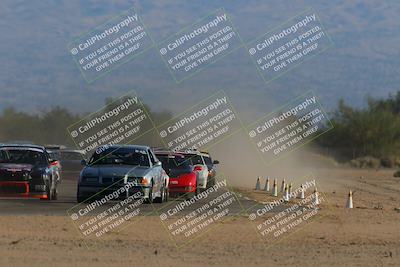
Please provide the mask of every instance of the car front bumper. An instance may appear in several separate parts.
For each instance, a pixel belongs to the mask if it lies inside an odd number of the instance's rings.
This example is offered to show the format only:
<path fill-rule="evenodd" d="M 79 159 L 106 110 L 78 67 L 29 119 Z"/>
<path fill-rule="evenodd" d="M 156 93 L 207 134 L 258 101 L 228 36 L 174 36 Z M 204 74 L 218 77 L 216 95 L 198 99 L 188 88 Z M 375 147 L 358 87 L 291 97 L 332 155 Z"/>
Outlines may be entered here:
<path fill-rule="evenodd" d="M 0 181 L 0 197 L 21 198 L 34 198 L 47 199 L 48 197 L 47 193 L 46 192 L 46 187 L 45 185 L 41 185 L 33 186 L 27 181 Z M 35 188 L 35 187 L 39 187 L 40 188 Z"/>
<path fill-rule="evenodd" d="M 95 199 L 99 199 L 110 195 L 109 199 L 112 200 L 122 199 L 130 197 L 130 196 L 139 195 L 143 198 L 149 198 L 150 191 L 150 187 L 140 186 L 136 186 L 129 188 L 129 189 L 119 193 L 117 191 L 121 188 L 119 187 L 115 188 L 111 188 L 99 185 L 98 186 L 88 185 L 78 185 L 78 198 Z"/>
<path fill-rule="evenodd" d="M 169 185 L 169 191 L 170 195 L 176 195 L 181 194 L 192 193 L 196 192 L 196 187 L 192 186 L 185 186 L 173 185 Z"/>

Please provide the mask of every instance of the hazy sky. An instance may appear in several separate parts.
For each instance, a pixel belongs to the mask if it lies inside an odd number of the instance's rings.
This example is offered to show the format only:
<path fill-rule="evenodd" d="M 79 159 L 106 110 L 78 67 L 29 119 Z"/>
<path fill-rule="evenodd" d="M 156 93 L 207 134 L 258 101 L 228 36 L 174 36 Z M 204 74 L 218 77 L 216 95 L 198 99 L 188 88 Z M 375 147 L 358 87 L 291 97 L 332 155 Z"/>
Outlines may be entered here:
<path fill-rule="evenodd" d="M 43 0 L 27 1 L 3 0 L 0 4 L 0 59 L 2 63 L 0 69 L 0 110 L 12 105 L 20 110 L 37 112 L 45 107 L 56 105 L 68 107 L 75 112 L 91 112 L 102 106 L 106 97 L 117 97 L 131 90 L 135 90 L 147 105 L 158 110 L 166 109 L 180 112 L 220 89 L 225 90 L 240 114 L 248 120 L 271 111 L 310 89 L 314 90 L 325 108 L 329 110 L 336 106 L 337 100 L 342 97 L 354 105 L 362 105 L 365 95 L 384 96 L 399 89 L 399 55 L 400 3 L 396 1 L 323 1 L 266 1 L 257 0 L 245 1 L 158 1 L 107 1 Z M 245 43 L 251 41 L 276 27 L 307 8 L 313 7 L 333 41 L 333 45 L 322 53 L 304 62 L 272 82 L 265 84 L 245 48 L 240 48 L 188 79 L 178 84 L 174 80 L 155 47 L 89 84 L 83 79 L 66 46 L 76 38 L 132 7 L 136 9 L 156 44 L 218 8 L 223 7 L 231 17 L 234 25 Z"/>

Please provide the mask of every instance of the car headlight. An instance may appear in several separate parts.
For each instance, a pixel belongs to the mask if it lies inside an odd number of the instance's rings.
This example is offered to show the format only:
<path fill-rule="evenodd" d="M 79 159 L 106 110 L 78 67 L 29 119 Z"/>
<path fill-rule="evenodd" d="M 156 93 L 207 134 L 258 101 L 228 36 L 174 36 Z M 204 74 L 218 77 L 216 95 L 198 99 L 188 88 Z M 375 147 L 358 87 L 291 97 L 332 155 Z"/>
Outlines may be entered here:
<path fill-rule="evenodd" d="M 25 172 L 24 174 L 23 172 L 23 178 L 24 180 L 28 180 L 32 179 L 32 178 L 29 173 Z"/>
<path fill-rule="evenodd" d="M 42 173 L 42 178 L 45 180 L 49 180 L 50 179 L 50 175 L 48 173 L 44 173 L 43 175 Z"/>
<path fill-rule="evenodd" d="M 140 184 L 143 186 L 149 185 L 149 181 L 146 177 L 142 177 L 140 180 Z"/>
<path fill-rule="evenodd" d="M 136 186 L 146 186 L 150 183 L 148 178 L 144 177 L 127 177 L 125 178 L 124 179 L 124 183 L 132 183 Z"/>

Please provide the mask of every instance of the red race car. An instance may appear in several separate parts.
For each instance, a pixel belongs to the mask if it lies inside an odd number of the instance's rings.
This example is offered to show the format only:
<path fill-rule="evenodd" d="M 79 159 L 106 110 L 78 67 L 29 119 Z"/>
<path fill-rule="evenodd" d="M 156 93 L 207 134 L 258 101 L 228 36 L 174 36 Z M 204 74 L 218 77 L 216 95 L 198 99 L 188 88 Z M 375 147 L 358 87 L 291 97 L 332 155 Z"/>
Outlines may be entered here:
<path fill-rule="evenodd" d="M 170 178 L 169 181 L 169 192 L 171 196 L 185 195 L 186 198 L 189 199 L 196 195 L 199 191 L 199 188 L 197 186 L 197 174 L 198 170 L 193 165 L 183 154 L 166 151 L 155 151 L 157 158 L 162 162 L 162 166 Z"/>

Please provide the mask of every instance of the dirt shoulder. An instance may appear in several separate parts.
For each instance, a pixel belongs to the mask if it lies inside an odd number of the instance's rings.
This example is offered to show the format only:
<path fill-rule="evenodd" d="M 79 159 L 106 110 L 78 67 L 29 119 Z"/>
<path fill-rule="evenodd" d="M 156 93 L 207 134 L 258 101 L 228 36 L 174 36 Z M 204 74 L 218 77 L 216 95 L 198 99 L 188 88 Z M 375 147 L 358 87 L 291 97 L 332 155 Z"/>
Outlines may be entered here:
<path fill-rule="evenodd" d="M 246 217 L 242 216 L 232 217 L 230 221 L 219 222 L 217 227 L 186 247 L 179 249 L 171 240 L 167 232 L 162 226 L 158 217 L 146 217 L 119 233 L 111 233 L 102 241 L 89 240 L 83 241 L 67 216 L 1 216 L 0 221 L 0 266 L 113 266 L 146 264 L 148 266 L 285 266 L 289 264 L 295 266 L 397 266 L 400 259 L 400 213 L 393 208 L 400 206 L 399 195 L 399 180 L 389 177 L 389 173 L 372 171 L 344 170 L 335 170 L 328 174 L 337 177 L 337 188 L 324 191 L 329 201 L 321 206 L 320 215 L 313 222 L 267 248 Z M 355 190 L 354 201 L 355 208 L 351 210 L 344 209 L 345 198 L 348 185 Z M 261 198 L 266 196 L 247 190 L 249 194 Z"/>

